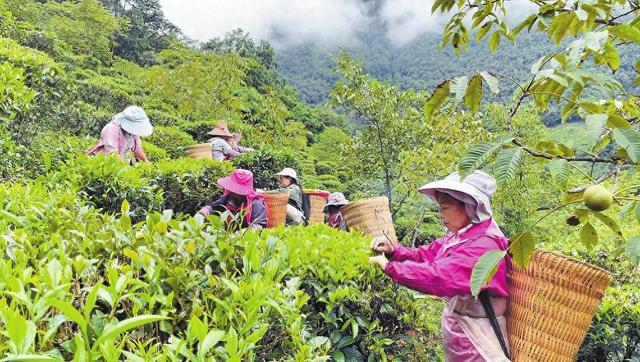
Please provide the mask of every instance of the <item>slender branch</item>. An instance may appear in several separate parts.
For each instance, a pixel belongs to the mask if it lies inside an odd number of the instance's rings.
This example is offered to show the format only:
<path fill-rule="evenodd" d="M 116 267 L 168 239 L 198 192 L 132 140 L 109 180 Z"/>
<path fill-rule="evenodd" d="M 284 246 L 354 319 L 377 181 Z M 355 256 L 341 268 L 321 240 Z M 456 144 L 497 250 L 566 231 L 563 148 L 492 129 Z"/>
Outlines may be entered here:
<path fill-rule="evenodd" d="M 625 191 L 627 191 L 633 189 L 640 189 L 640 185 L 632 185 L 634 186 L 627 187 L 617 191 L 617 193 L 621 193 Z"/>
<path fill-rule="evenodd" d="M 568 162 L 568 165 L 572 167 L 581 173 L 586 177 L 592 182 L 596 182 L 595 181 L 592 177 L 577 166 L 570 162 Z"/>
<path fill-rule="evenodd" d="M 621 165 L 616 165 L 614 172 L 614 184 L 611 190 L 612 193 L 615 194 L 619 184 L 620 173 L 621 169 Z"/>
<path fill-rule="evenodd" d="M 611 170 L 607 173 L 596 180 L 594 181 L 592 180 L 594 184 L 599 184 L 603 182 L 614 175 L 615 173 L 615 169 Z M 590 185 L 586 186 L 577 187 L 566 191 L 568 192 L 566 193 L 572 194 L 579 193 L 585 191 Z"/>
<path fill-rule="evenodd" d="M 546 213 L 536 221 L 530 225 L 521 233 L 519 234 L 523 234 L 529 231 L 548 216 L 557 211 L 570 205 L 584 202 L 581 200 L 577 200 L 575 201 L 569 202 L 555 207 Z M 507 249 L 508 250 L 516 243 L 512 242 Z"/>
<path fill-rule="evenodd" d="M 572 157 L 560 156 L 554 156 L 547 153 L 535 150 L 525 146 L 517 140 L 511 142 L 516 146 L 520 147 L 532 156 L 541 158 L 550 159 L 559 158 L 564 159 L 568 161 L 579 162 L 577 161 L 583 162 L 606 163 L 620 163 L 632 165 L 636 165 L 637 164 L 629 160 L 618 158 L 620 157 L 603 158 L 588 156 L 576 156 Z"/>

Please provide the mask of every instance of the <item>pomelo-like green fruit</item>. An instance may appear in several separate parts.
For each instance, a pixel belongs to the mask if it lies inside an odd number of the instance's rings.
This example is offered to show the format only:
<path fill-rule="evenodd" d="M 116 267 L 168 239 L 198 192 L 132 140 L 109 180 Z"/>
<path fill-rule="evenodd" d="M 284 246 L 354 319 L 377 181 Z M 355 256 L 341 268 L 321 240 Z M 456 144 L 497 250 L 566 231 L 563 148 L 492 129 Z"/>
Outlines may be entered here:
<path fill-rule="evenodd" d="M 604 187 L 600 185 L 592 185 L 584 192 L 583 197 L 584 204 L 590 209 L 594 211 L 603 211 L 607 209 L 612 205 L 613 201 L 613 197 L 611 193 Z"/>

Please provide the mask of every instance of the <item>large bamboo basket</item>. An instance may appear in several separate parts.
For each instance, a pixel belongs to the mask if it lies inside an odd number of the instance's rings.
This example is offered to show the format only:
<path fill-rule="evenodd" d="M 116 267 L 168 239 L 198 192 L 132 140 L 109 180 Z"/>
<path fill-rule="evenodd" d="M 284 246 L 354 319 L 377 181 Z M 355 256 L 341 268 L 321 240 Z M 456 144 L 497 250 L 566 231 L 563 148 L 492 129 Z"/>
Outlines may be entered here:
<path fill-rule="evenodd" d="M 272 228 L 284 225 L 286 221 L 286 209 L 289 199 L 289 193 L 275 192 L 271 192 L 268 191 L 259 193 L 265 197 L 264 201 L 267 209 L 268 220 L 267 221 L 267 227 Z"/>
<path fill-rule="evenodd" d="M 342 214 L 350 230 L 359 230 L 375 238 L 380 237 L 387 237 L 397 243 L 397 239 L 390 211 L 388 198 L 383 196 L 374 198 L 360 200 L 350 203 L 343 208 Z"/>
<path fill-rule="evenodd" d="M 542 250 L 536 250 L 530 263 L 526 270 L 515 267 L 509 272 L 508 285 L 510 295 L 507 313 L 508 331 L 512 360 L 517 362 L 524 361 L 574 361 L 594 315 L 611 280 L 611 275 L 607 271 L 565 256 Z"/>
<path fill-rule="evenodd" d="M 325 218 L 324 209 L 325 205 L 327 204 L 327 200 L 330 193 L 326 191 L 310 189 L 304 189 L 303 192 L 309 195 L 310 203 L 310 213 L 308 223 L 309 225 L 314 224 L 324 223 Z"/>
<path fill-rule="evenodd" d="M 208 159 L 212 159 L 212 143 L 203 143 L 201 144 L 194 145 L 186 147 L 186 155 L 190 158 L 197 159 L 201 159 L 203 158 Z"/>

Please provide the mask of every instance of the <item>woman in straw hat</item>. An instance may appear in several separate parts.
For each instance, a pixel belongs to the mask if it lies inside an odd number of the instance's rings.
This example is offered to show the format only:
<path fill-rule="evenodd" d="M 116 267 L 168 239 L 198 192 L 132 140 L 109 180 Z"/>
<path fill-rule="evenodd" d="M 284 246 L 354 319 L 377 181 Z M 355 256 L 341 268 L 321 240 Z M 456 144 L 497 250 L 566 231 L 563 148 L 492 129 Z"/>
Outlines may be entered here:
<path fill-rule="evenodd" d="M 216 200 L 200 209 L 198 213 L 206 216 L 215 212 L 223 212 L 227 210 L 236 215 L 243 216 L 241 228 L 249 228 L 260 229 L 267 227 L 267 213 L 265 204 L 261 195 L 257 194 L 253 186 L 253 175 L 250 171 L 242 169 L 236 169 L 230 176 L 223 178 L 217 180 L 217 184 L 224 189 L 224 194 Z"/>
<path fill-rule="evenodd" d="M 236 157 L 240 154 L 228 143 L 234 136 L 229 131 L 227 125 L 223 123 L 219 123 L 213 130 L 207 133 L 208 135 L 213 136 L 209 141 L 212 145 L 212 158 L 215 160 L 224 161 L 230 158 Z"/>
<path fill-rule="evenodd" d="M 486 306 L 471 295 L 470 280 L 473 268 L 480 257 L 490 250 L 505 250 L 509 242 L 492 218 L 490 199 L 496 188 L 495 180 L 484 172 L 476 171 L 461 181 L 456 172 L 442 180 L 423 185 L 418 191 L 427 195 L 438 203 L 440 219 L 447 229 L 446 235 L 425 246 L 415 249 L 410 249 L 387 240 L 375 239 L 372 245 L 374 250 L 383 254 L 370 258 L 371 262 L 377 263 L 389 277 L 398 283 L 420 292 L 444 298 L 448 302 L 441 318 L 445 354 L 447 361 L 508 361 L 508 346 L 505 315 L 508 295 L 506 279 L 507 263 L 504 259 L 498 265 L 496 274 L 483 289 L 481 300 L 486 300 Z M 491 318 L 491 309 L 497 318 Z"/>
<path fill-rule="evenodd" d="M 344 206 L 348 204 L 348 201 L 345 197 L 342 192 L 334 192 L 329 195 L 327 204 L 324 207 L 323 212 L 328 215 L 327 223 L 330 227 L 345 231 L 349 230 L 348 229 L 346 223 L 342 215 L 341 211 Z"/>
<path fill-rule="evenodd" d="M 99 153 L 108 154 L 117 153 L 119 159 L 124 160 L 130 152 L 134 155 L 135 159 L 147 162 L 149 162 L 142 148 L 141 137 L 145 137 L 153 134 L 153 128 L 149 119 L 143 109 L 137 106 L 129 106 L 123 112 L 116 114 L 112 120 L 102 128 L 100 139 L 96 145 L 87 152 L 90 155 L 95 155 Z M 134 159 L 130 159 L 129 162 L 134 162 Z"/>
<path fill-rule="evenodd" d="M 298 225 L 304 222 L 302 207 L 302 201 L 303 193 L 297 173 L 294 169 L 288 167 L 275 174 L 276 179 L 277 179 L 282 187 L 276 191 L 289 192 L 289 201 L 287 207 L 286 214 L 287 224 L 292 225 Z"/>

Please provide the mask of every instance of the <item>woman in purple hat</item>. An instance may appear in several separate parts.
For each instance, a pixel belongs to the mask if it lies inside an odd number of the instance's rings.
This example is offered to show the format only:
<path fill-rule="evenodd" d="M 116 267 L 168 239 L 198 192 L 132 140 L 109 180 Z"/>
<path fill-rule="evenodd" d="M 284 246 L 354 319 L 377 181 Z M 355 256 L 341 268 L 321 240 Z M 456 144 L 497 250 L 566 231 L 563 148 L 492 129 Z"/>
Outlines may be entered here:
<path fill-rule="evenodd" d="M 213 202 L 201 208 L 198 213 L 206 216 L 215 212 L 224 212 L 226 209 L 236 215 L 240 214 L 245 216 L 242 221 L 242 228 L 248 228 L 261 229 L 267 227 L 267 213 L 265 204 L 262 195 L 257 194 L 253 186 L 253 175 L 250 171 L 242 169 L 236 169 L 230 176 L 216 180 L 218 184 L 224 189 L 224 194 Z"/>

